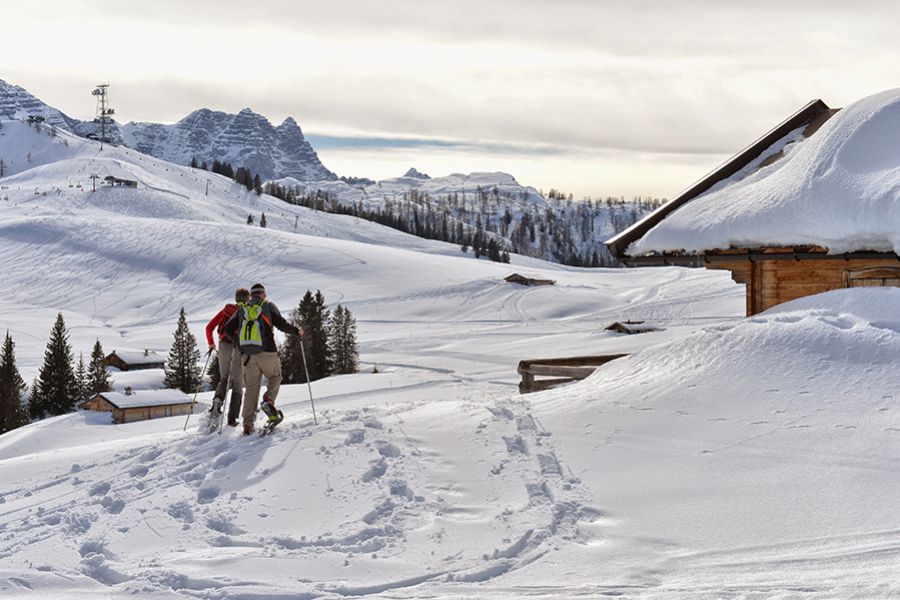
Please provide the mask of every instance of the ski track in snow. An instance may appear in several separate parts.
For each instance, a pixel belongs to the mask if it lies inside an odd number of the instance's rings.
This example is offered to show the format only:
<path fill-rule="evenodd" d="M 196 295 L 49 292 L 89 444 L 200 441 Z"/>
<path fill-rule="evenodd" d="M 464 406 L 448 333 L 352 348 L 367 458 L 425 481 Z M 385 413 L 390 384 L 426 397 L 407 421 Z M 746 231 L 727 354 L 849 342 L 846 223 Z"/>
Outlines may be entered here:
<path fill-rule="evenodd" d="M 119 441 L 92 447 L 73 448 L 68 472 L 55 474 L 39 487 L 20 481 L 0 497 L 0 559 L 7 561 L 35 545 L 69 549 L 64 560 L 32 567 L 39 573 L 77 580 L 82 576 L 123 593 L 163 586 L 178 594 L 222 592 L 229 598 L 249 597 L 238 591 L 248 586 L 276 585 L 262 574 L 260 580 L 234 579 L 228 576 L 197 578 L 178 572 L 180 535 L 205 538 L 211 552 L 197 560 L 215 560 L 215 549 L 238 550 L 243 557 L 274 556 L 331 562 L 340 565 L 378 558 L 410 560 L 406 536 L 427 530 L 433 558 L 421 557 L 405 576 L 365 585 L 332 586 L 296 580 L 283 583 L 300 598 L 372 595 L 438 581 L 450 586 L 488 581 L 527 566 L 560 544 L 591 539 L 579 525 L 603 519 L 603 512 L 586 504 L 587 494 L 578 480 L 567 475 L 553 448 L 552 435 L 535 419 L 528 401 L 518 398 L 490 404 L 469 434 L 483 444 L 484 470 L 474 478 L 493 490 L 517 488 L 518 503 L 505 506 L 465 505 L 463 489 L 433 489 L 429 473 L 447 470 L 450 449 L 409 433 L 407 420 L 428 404 L 421 402 L 385 410 L 324 411 L 319 426 L 289 418 L 272 437 L 259 439 L 207 434 L 196 420 L 191 432 L 160 435 L 151 443 Z M 307 536 L 251 534 L 240 525 L 250 505 L 257 519 L 268 512 L 264 491 L 271 478 L 285 476 L 284 469 L 291 454 L 311 452 L 325 462 L 369 464 L 353 481 L 331 481 L 324 492 L 337 509 L 355 511 L 361 497 L 367 498 L 372 509 L 337 523 L 335 531 Z M 461 521 L 489 530 L 494 540 L 479 548 L 454 547 L 437 523 Z M 152 549 L 142 559 L 123 561 L 114 548 L 132 536 L 142 537 Z M 34 468 L 50 474 L 54 467 L 31 455 L 16 460 L 41 463 Z M 16 578 L 16 585 L 28 586 L 31 574 Z"/>

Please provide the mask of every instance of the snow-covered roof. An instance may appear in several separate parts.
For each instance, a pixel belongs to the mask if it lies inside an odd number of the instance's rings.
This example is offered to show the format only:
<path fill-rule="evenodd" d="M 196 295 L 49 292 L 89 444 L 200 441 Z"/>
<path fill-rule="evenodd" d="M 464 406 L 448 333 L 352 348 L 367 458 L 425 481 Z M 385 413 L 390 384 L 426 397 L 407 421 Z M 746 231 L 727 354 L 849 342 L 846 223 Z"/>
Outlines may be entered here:
<path fill-rule="evenodd" d="M 652 252 L 678 252 L 699 253 L 706 250 L 776 246 L 818 246 L 839 253 L 867 250 L 885 252 L 900 250 L 900 96 L 900 88 L 883 92 L 855 102 L 834 115 L 811 137 L 792 140 L 782 148 L 783 158 L 752 172 L 741 171 L 672 212 L 627 248 L 627 255 L 637 256 Z"/>
<path fill-rule="evenodd" d="M 128 394 L 117 392 L 104 392 L 99 395 L 118 408 L 123 409 L 178 404 L 190 403 L 192 400 L 190 396 L 178 390 L 172 389 L 164 389 L 160 390 L 138 390 Z"/>
<path fill-rule="evenodd" d="M 114 350 L 110 355 L 114 355 L 129 365 L 135 365 L 150 364 L 165 363 L 165 358 L 151 350 L 139 350 L 127 351 Z"/>

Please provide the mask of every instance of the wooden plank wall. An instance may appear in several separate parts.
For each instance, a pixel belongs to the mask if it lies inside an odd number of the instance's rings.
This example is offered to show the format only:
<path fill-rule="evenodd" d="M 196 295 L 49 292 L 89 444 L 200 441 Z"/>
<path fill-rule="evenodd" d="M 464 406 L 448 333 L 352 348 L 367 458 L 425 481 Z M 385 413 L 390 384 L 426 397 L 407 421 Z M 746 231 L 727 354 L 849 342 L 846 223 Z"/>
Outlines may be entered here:
<path fill-rule="evenodd" d="M 709 268 L 730 270 L 735 282 L 747 284 L 747 316 L 753 315 L 790 300 L 851 286 L 900 284 L 900 261 L 888 259 L 848 260 L 837 257 L 833 259 L 805 260 L 743 260 L 739 262 L 722 262 L 708 265 Z M 878 269 L 877 273 L 872 274 L 873 279 L 867 279 L 867 269 Z M 890 273 L 895 273 L 898 277 L 892 281 Z"/>

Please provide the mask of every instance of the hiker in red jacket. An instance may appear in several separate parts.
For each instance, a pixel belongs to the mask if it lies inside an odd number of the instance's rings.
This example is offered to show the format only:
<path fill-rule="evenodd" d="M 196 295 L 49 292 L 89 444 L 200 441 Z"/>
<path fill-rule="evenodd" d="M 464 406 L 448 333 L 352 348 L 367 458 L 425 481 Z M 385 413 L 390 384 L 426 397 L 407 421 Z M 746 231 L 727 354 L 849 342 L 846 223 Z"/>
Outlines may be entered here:
<path fill-rule="evenodd" d="M 214 395 L 211 412 L 215 413 L 221 412 L 227 390 L 229 379 L 232 392 L 228 410 L 228 426 L 237 426 L 241 408 L 244 382 L 240 354 L 237 341 L 224 330 L 225 323 L 245 304 L 250 300 L 250 292 L 244 288 L 238 288 L 235 293 L 235 304 L 226 304 L 224 308 L 212 318 L 206 327 L 206 337 L 210 350 L 215 349 L 213 331 L 216 330 L 219 339 L 218 350 L 218 358 L 220 378 Z"/>
<path fill-rule="evenodd" d="M 302 330 L 284 319 L 276 305 L 267 300 L 266 290 L 262 284 L 258 283 L 251 287 L 251 300 L 229 319 L 223 330 L 238 341 L 240 352 L 243 356 L 244 373 L 247 386 L 247 393 L 243 411 L 244 434 L 249 435 L 253 430 L 262 382 L 262 376 L 266 378 L 266 391 L 263 395 L 262 409 L 269 418 L 269 425 L 273 427 L 282 421 L 283 415 L 275 407 L 275 401 L 279 391 L 282 378 L 282 371 L 273 330 L 278 329 L 285 333 L 303 337 Z"/>

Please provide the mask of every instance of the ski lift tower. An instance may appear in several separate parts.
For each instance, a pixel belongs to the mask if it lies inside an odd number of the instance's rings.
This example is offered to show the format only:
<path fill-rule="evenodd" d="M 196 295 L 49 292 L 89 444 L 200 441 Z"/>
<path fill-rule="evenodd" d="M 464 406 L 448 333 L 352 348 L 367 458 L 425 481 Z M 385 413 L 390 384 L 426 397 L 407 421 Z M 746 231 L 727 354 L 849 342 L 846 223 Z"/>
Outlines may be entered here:
<path fill-rule="evenodd" d="M 111 142 L 107 135 L 107 131 L 111 129 L 112 116 L 115 110 L 108 106 L 108 83 L 98 84 L 91 94 L 97 97 L 96 115 L 94 122 L 100 126 L 100 133 L 99 140 L 101 144 L 100 148 L 102 151 L 104 142 Z"/>

